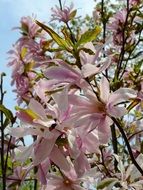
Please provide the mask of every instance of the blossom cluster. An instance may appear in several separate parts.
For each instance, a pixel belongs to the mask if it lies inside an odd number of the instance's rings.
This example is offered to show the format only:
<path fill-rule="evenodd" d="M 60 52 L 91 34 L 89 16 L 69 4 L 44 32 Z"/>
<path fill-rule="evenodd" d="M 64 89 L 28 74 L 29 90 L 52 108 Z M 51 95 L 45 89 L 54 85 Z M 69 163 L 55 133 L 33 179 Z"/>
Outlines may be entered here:
<path fill-rule="evenodd" d="M 69 23 L 74 19 L 76 12 L 72 10 L 74 6 L 62 8 L 57 7 L 53 10 L 52 21 L 57 20 L 65 24 L 60 35 L 48 26 L 30 17 L 23 17 L 21 20 L 21 28 L 22 36 L 15 44 L 12 50 L 9 51 L 10 57 L 9 66 L 13 67 L 12 76 L 12 84 L 16 84 L 17 99 L 19 106 L 16 107 L 16 116 L 20 121 L 20 127 L 9 128 L 9 134 L 14 138 L 17 143 L 13 157 L 14 162 L 20 162 L 21 166 L 15 167 L 13 174 L 9 175 L 12 181 L 8 180 L 8 189 L 13 184 L 20 186 L 24 183 L 26 179 L 33 178 L 38 180 L 39 189 L 46 190 L 89 190 L 93 188 L 106 190 L 119 189 L 135 189 L 139 190 L 143 189 L 143 182 L 142 178 L 143 172 L 141 135 L 142 127 L 138 122 L 142 123 L 143 77 L 143 73 L 141 65 L 142 61 L 142 52 L 140 49 L 142 41 L 142 16 L 140 11 L 142 7 L 140 1 L 129 1 L 130 7 L 125 6 L 115 14 L 112 14 L 108 19 L 108 12 L 101 12 L 99 19 L 107 26 L 107 31 L 103 30 L 101 26 L 96 26 L 77 35 L 72 33 Z M 25 136 L 32 136 L 32 142 L 29 146 L 23 143 Z M 106 32 L 106 36 L 101 34 Z M 24 107 L 20 106 L 23 102 Z M 132 65 L 133 69 L 129 69 Z M 136 64 L 131 64 L 136 61 Z"/>

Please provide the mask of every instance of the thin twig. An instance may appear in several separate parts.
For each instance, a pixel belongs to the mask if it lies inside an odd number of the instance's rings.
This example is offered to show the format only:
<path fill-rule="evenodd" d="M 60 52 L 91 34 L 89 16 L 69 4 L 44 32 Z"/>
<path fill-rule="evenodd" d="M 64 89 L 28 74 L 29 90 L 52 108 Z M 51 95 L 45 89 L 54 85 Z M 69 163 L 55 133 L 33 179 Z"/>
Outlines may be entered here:
<path fill-rule="evenodd" d="M 114 123 L 111 127 L 112 143 L 113 148 L 113 152 L 116 154 L 118 154 L 118 144 L 116 132 L 115 126 Z M 118 171 L 118 166 L 117 168 L 118 163 L 116 159 L 114 161 L 114 165 L 115 171 Z"/>
<path fill-rule="evenodd" d="M 7 168 L 8 156 L 10 148 L 10 144 L 11 144 L 12 137 L 10 135 L 10 138 L 8 144 L 6 156 L 5 163 L 4 170 L 7 171 Z"/>
<path fill-rule="evenodd" d="M 118 78 L 119 76 L 122 65 L 123 59 L 124 61 L 125 49 L 125 45 L 128 38 L 128 36 L 125 36 L 125 33 L 127 26 L 128 21 L 129 13 L 130 12 L 128 6 L 127 8 L 127 13 L 124 25 L 122 31 L 122 46 L 120 54 L 119 59 L 117 66 L 117 71 L 116 69 L 115 77 Z M 127 0 L 127 5 L 128 5 L 128 1 L 130 0 Z"/>
<path fill-rule="evenodd" d="M 2 180 L 3 190 L 6 190 L 6 174 L 4 162 L 4 120 L 3 115 L 4 117 L 2 110 L 0 115 L 1 117 L 1 162 L 2 176 L 3 176 Z M 4 97 L 3 86 L 3 78 L 4 74 L 2 72 L 1 74 L 0 83 L 0 88 L 1 99 L 0 101 L 2 106 Z"/>
<path fill-rule="evenodd" d="M 104 158 L 103 150 L 102 146 L 100 149 L 102 162 L 100 163 L 103 165 L 105 169 L 106 175 L 109 175 L 107 176 L 112 177 L 109 171 L 106 166 Z"/>
<path fill-rule="evenodd" d="M 105 14 L 104 1 L 105 0 L 101 0 L 101 15 L 102 19 L 103 31 L 103 43 L 105 43 L 106 37 L 106 25 Z M 108 78 L 108 69 L 106 69 L 105 72 L 106 78 Z M 105 58 L 105 53 L 103 53 L 103 57 Z M 103 52 L 104 50 L 106 48 L 103 48 Z"/>
<path fill-rule="evenodd" d="M 6 177 L 6 181 L 7 180 L 20 181 L 21 183 L 21 179 L 14 178 Z M 26 179 L 23 181 L 31 181 L 35 180 L 35 178 L 33 179 L 29 178 L 31 179 Z M 4 177 L 0 176 L 1 179 Z"/>
<path fill-rule="evenodd" d="M 129 135 L 128 141 L 132 139 L 134 136 L 139 134 L 143 132 L 143 130 L 142 130 L 135 132 L 135 133 L 130 136 Z"/>
<path fill-rule="evenodd" d="M 62 5 L 62 4 L 61 0 L 59 0 L 60 9 L 63 10 Z"/>
<path fill-rule="evenodd" d="M 132 162 L 141 174 L 142 176 L 143 174 L 143 170 L 142 169 L 136 161 L 133 154 L 130 144 L 126 135 L 123 128 L 122 127 L 120 123 L 121 122 L 116 119 L 112 117 L 112 119 L 118 128 L 120 132 L 121 133 L 127 147 L 130 157 L 132 161 Z"/>

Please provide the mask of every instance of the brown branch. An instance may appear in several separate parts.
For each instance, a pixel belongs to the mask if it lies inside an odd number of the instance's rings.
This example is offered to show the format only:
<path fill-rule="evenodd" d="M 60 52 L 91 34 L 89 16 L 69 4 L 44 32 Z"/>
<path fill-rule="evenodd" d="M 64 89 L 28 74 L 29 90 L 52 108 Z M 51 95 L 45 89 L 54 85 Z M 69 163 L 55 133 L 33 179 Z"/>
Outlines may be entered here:
<path fill-rule="evenodd" d="M 114 123 L 111 127 L 112 143 L 113 148 L 113 152 L 118 155 L 118 144 L 116 132 L 115 126 Z M 114 159 L 114 165 L 115 171 L 118 171 L 118 166 L 117 168 L 118 163 L 116 159 Z"/>
<path fill-rule="evenodd" d="M 143 174 L 143 170 L 142 169 L 136 161 L 133 154 L 130 144 L 126 135 L 123 128 L 122 127 L 119 120 L 116 119 L 112 117 L 112 119 L 118 128 L 120 132 L 121 133 L 127 147 L 130 157 L 132 161 L 132 162 L 141 174 L 142 176 Z"/>
<path fill-rule="evenodd" d="M 101 156 L 102 162 L 101 163 L 103 166 L 105 170 L 106 175 L 110 177 L 112 177 L 107 167 L 106 166 L 104 158 L 103 149 L 103 147 L 100 147 Z"/>
<path fill-rule="evenodd" d="M 124 61 L 125 49 L 125 45 L 128 38 L 128 36 L 125 36 L 125 32 L 127 27 L 129 14 L 130 12 L 128 5 L 129 1 L 128 3 L 128 0 L 127 1 L 127 13 L 124 25 L 122 31 L 122 46 L 121 51 L 119 56 L 119 60 L 117 65 L 117 69 L 115 75 L 116 78 L 120 77 L 119 76 L 122 65 L 123 59 Z"/>
<path fill-rule="evenodd" d="M 143 130 L 142 130 L 135 132 L 135 133 L 130 136 L 129 135 L 128 141 L 132 139 L 134 136 L 139 134 L 143 132 Z"/>
<path fill-rule="evenodd" d="M 10 138 L 8 142 L 8 145 L 6 155 L 5 164 L 4 169 L 6 173 L 7 169 L 8 156 L 10 148 L 10 144 L 11 144 L 12 137 L 10 135 Z"/>
<path fill-rule="evenodd" d="M 103 31 L 103 43 L 105 43 L 106 35 L 106 23 L 107 21 L 105 19 L 105 11 L 104 4 L 104 0 L 101 0 L 101 15 L 102 19 Z M 106 69 L 105 72 L 106 78 L 108 78 L 108 69 Z M 105 57 L 105 53 L 104 52 L 103 57 Z M 104 51 L 104 48 L 103 49 Z"/>
<path fill-rule="evenodd" d="M 3 189 L 1 190 L 6 190 L 6 174 L 4 162 L 4 143 L 5 143 L 4 139 L 5 141 L 4 137 L 5 139 L 4 134 L 4 116 L 2 110 L 0 114 L 1 118 L 1 122 L 0 120 L 1 124 L 1 129 L 0 127 L 1 131 L 1 163 L 2 177 L 3 175 L 2 181 L 2 185 Z M 0 82 L 0 89 L 1 101 L 0 99 L 1 106 L 3 103 L 4 96 L 3 85 L 3 76 L 5 76 L 5 74 L 3 73 L 1 73 Z"/>

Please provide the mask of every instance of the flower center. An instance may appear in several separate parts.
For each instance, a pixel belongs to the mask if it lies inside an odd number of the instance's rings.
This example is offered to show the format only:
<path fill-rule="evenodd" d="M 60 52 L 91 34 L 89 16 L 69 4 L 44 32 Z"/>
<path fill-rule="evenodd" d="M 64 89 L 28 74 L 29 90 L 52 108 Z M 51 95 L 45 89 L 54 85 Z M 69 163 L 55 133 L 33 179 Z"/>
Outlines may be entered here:
<path fill-rule="evenodd" d="M 98 102 L 94 105 L 94 110 L 93 111 L 97 113 L 106 113 L 106 105 L 104 103 Z"/>
<path fill-rule="evenodd" d="M 63 183 L 65 184 L 63 185 L 70 186 L 71 185 L 71 181 L 67 179 L 65 179 Z"/>

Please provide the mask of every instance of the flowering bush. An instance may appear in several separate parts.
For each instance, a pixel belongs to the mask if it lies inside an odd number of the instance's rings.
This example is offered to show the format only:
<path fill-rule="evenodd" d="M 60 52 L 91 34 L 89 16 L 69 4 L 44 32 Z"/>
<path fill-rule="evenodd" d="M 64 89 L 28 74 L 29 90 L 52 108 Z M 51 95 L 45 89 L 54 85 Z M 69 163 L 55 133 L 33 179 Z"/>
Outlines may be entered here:
<path fill-rule="evenodd" d="M 12 85 L 15 85 L 15 90 L 17 97 L 16 115 L 14 116 L 3 104 L 4 93 L 2 84 L 3 80 L 3 74 L 1 76 L 1 182 L 3 190 L 7 189 L 76 190 L 89 190 L 94 189 L 101 190 L 129 190 L 134 189 L 139 190 L 143 190 L 143 145 L 142 141 L 143 107 L 143 67 L 142 69 L 143 55 L 142 43 L 143 41 L 143 1 L 139 0 L 124 0 L 120 6 L 103 0 L 97 4 L 93 13 L 93 18 L 88 18 L 88 22 L 93 22 L 88 29 L 82 23 L 76 15 L 76 11 L 72 5 L 63 7 L 62 2 L 59 0 L 60 6 L 52 9 L 52 16 L 51 21 L 58 21 L 64 24 L 59 27 L 54 29 L 39 21 L 30 17 L 22 17 L 19 29 L 22 34 L 20 38 L 15 44 L 12 50 L 8 52 L 10 60 L 8 65 L 12 67 Z M 26 142 L 25 136 L 31 136 L 31 144 Z"/>

